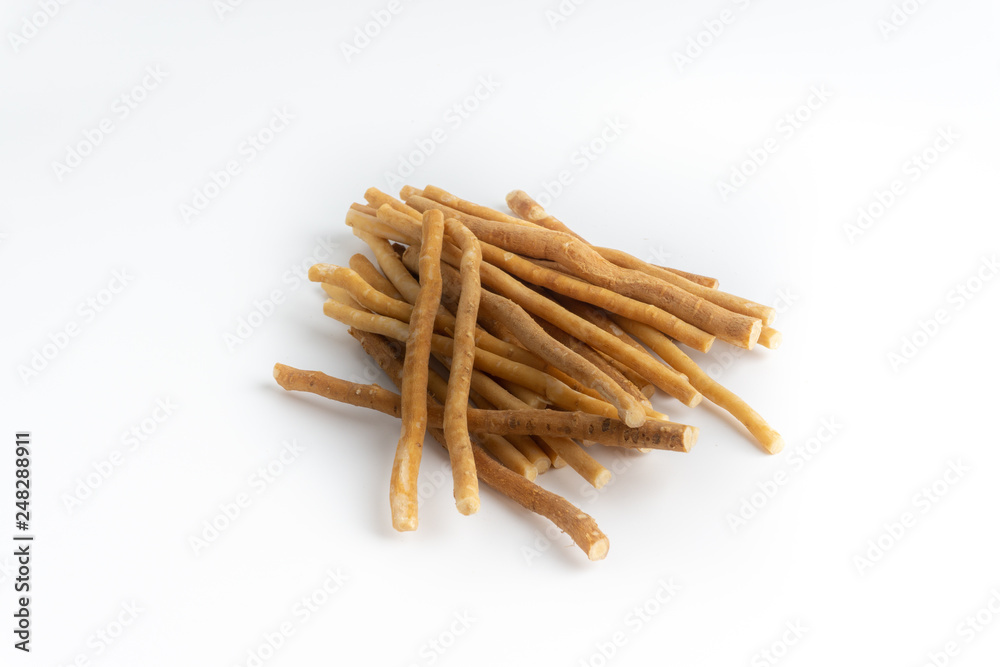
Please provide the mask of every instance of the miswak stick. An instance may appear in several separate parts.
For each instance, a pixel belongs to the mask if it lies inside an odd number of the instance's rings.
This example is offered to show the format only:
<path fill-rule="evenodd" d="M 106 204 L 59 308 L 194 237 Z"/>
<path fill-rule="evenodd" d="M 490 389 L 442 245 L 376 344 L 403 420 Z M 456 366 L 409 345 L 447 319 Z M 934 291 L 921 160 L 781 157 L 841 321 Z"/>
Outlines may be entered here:
<path fill-rule="evenodd" d="M 738 396 L 711 378 L 690 358 L 665 336 L 648 326 L 612 316 L 621 327 L 639 339 L 670 365 L 686 374 L 695 386 L 711 401 L 728 412 L 746 427 L 767 453 L 776 454 L 784 448 L 783 438 L 755 411 Z"/>
<path fill-rule="evenodd" d="M 648 398 L 638 387 L 600 354 L 578 339 L 542 319 L 539 324 L 545 332 L 557 341 L 585 359 L 610 378 L 620 387 L 643 405 L 650 405 Z"/>
<path fill-rule="evenodd" d="M 669 422 L 648 421 L 641 427 L 633 429 L 616 420 L 599 417 L 585 413 L 532 409 L 470 409 L 468 413 L 470 428 L 473 432 L 484 432 L 506 437 L 511 435 L 530 436 L 555 436 L 592 441 L 606 446 L 630 448 L 647 447 L 682 452 L 688 452 L 696 441 L 697 431 L 695 427 Z M 329 376 L 321 372 L 301 370 L 279 363 L 274 366 L 274 376 L 278 384 L 286 390 L 312 393 L 341 403 L 373 410 L 397 418 L 401 417 L 401 396 L 374 384 L 364 385 Z M 444 412 L 440 405 L 428 404 L 428 428 L 439 428 L 443 426 Z M 352 334 L 375 338 L 379 335 L 353 330 Z M 444 393 L 440 387 L 438 393 Z"/>
<path fill-rule="evenodd" d="M 556 405 L 568 410 L 579 410 L 607 417 L 617 418 L 617 410 L 609 403 L 575 391 L 546 373 L 477 348 L 475 362 L 476 367 L 492 375 L 514 381 L 542 394 Z M 324 305 L 324 313 L 328 316 L 350 326 L 401 341 L 407 340 L 407 324 L 394 319 L 358 310 L 329 299 Z M 451 358 L 453 350 L 453 339 L 434 334 L 431 339 L 431 348 L 436 353 Z"/>
<path fill-rule="evenodd" d="M 700 395 L 682 375 L 658 362 L 647 355 L 638 354 L 636 350 L 622 344 L 620 340 L 558 305 L 550 299 L 531 290 L 498 268 L 484 262 L 481 267 L 483 283 L 499 294 L 506 297 L 529 312 L 549 321 L 565 331 L 570 332 L 594 348 L 618 359 L 688 406 L 693 408 L 701 399 Z M 446 257 L 448 262 L 454 261 L 452 257 Z M 413 252 L 414 245 L 407 252 Z"/>
<path fill-rule="evenodd" d="M 618 409 L 619 418 L 632 427 L 641 425 L 645 419 L 645 411 L 641 404 L 610 377 L 587 359 L 551 336 L 518 305 L 507 299 L 491 293 L 484 293 L 482 301 L 484 310 L 503 320 L 525 348 L 533 350 L 543 359 L 570 376 L 579 378 L 603 398 Z"/>
<path fill-rule="evenodd" d="M 523 219 L 551 230 L 569 234 L 586 243 L 586 240 L 563 223 L 548 213 L 539 204 L 523 191 L 515 190 L 508 194 L 506 200 L 510 209 Z M 718 280 L 676 269 L 664 267 L 657 267 L 703 286 L 710 288 L 718 288 Z M 591 245 L 608 260 L 614 261 L 602 251 L 606 249 Z"/>
<path fill-rule="evenodd" d="M 603 257 L 620 267 L 637 270 L 675 285 L 690 293 L 705 299 L 731 311 L 762 320 L 764 326 L 773 323 L 776 313 L 774 309 L 728 293 L 701 285 L 675 273 L 643 261 L 623 251 L 606 248 L 595 248 Z"/>
<path fill-rule="evenodd" d="M 590 246 L 571 235 L 538 227 L 533 228 L 487 220 L 458 212 L 454 216 L 472 230 L 482 241 L 519 254 L 556 261 L 579 278 L 631 298 L 654 305 L 705 331 L 735 345 L 749 349 L 755 345 L 762 325 L 759 319 L 735 313 L 662 280 L 638 271 L 620 267 L 606 260 Z M 443 205 L 421 196 L 411 196 L 405 203 L 418 210 L 440 210 Z"/>
<path fill-rule="evenodd" d="M 543 451 L 538 447 L 530 437 L 521 435 L 507 435 L 501 436 L 491 433 L 489 435 L 501 438 L 509 448 L 517 452 L 517 458 L 524 461 L 523 466 L 530 465 L 534 470 L 530 477 L 525 478 L 534 480 L 537 476 L 551 467 L 550 461 Z M 491 410 L 492 406 L 473 390 L 469 400 L 469 409 L 480 409 L 486 412 Z M 478 433 L 475 437 L 481 437 L 482 433 Z"/>
<path fill-rule="evenodd" d="M 394 299 L 383 291 L 368 283 L 352 270 L 329 264 L 317 264 L 310 268 L 308 276 L 310 280 L 346 289 L 356 302 L 373 312 L 409 323 L 413 307 L 410 303 Z M 485 331 L 477 329 L 474 333 L 476 345 L 488 351 L 533 367 L 544 369 L 546 363 L 535 355 L 520 347 L 498 339 Z M 457 318 L 441 306 L 435 318 L 435 330 L 450 334 L 454 333 Z M 399 278 L 406 286 L 408 294 L 415 300 L 419 284 L 400 263 L 399 267 L 406 275 L 406 279 Z M 398 260 L 394 252 L 389 248 L 387 252 Z"/>
<path fill-rule="evenodd" d="M 402 296 L 395 288 L 392 284 L 374 265 L 367 257 L 361 254 L 354 254 L 349 261 L 349 267 L 353 270 L 366 282 L 391 298 L 401 300 Z"/>
<path fill-rule="evenodd" d="M 426 392 L 434 319 L 440 303 L 441 286 L 440 269 L 440 256 L 443 237 L 444 217 L 440 212 L 429 212 L 424 215 L 420 257 L 420 290 L 409 322 L 402 382 L 402 422 L 401 433 L 392 469 L 390 487 L 390 504 L 394 529 L 401 531 L 416 531 L 418 520 L 418 475 L 427 416 Z"/>
<path fill-rule="evenodd" d="M 501 325 L 505 329 L 521 329 L 523 336 L 530 336 L 520 342 L 535 350 L 538 355 L 550 363 L 542 370 L 576 391 L 604 401 L 606 397 L 595 386 L 599 380 L 596 369 L 591 370 L 582 365 L 573 366 L 570 360 L 558 356 L 559 343 L 546 336 L 530 337 L 532 327 L 539 330 L 534 320 L 518 322 L 514 319 L 517 315 L 517 310 L 498 306 L 494 308 L 489 307 L 498 297 L 484 291 L 486 307 L 480 309 L 480 323 L 490 331 Z M 680 391 L 687 399 L 697 401 L 697 392 L 679 377 L 675 378 L 672 370 L 644 353 L 641 358 L 654 375 L 665 382 L 676 381 L 681 387 Z M 535 297 L 535 306 L 544 302 L 553 305 L 549 300 L 526 288 L 493 267 L 483 264 L 480 270 L 497 277 L 504 276 L 510 280 L 510 284 Z M 458 291 L 458 279 L 455 270 L 449 266 L 442 264 L 443 292 L 445 296 Z M 412 270 L 417 268 L 418 247 L 412 246 L 403 253 L 403 263 Z M 634 400 L 635 407 L 647 417 L 666 419 L 664 415 L 653 410 L 651 406 L 642 404 L 629 397 L 624 400 Z M 603 381 L 617 387 L 611 379 L 607 378 Z M 622 404 L 615 406 L 622 417 Z M 613 342 L 613 337 L 605 336 L 605 342 Z M 596 328 L 592 328 L 591 334 L 601 334 Z M 490 285 L 495 285 L 495 281 L 490 281 Z"/>
<path fill-rule="evenodd" d="M 782 343 L 783 337 L 781 332 L 769 326 L 763 326 L 758 343 L 766 348 L 773 350 L 778 349 Z"/>
<path fill-rule="evenodd" d="M 560 436 L 543 436 L 538 441 L 540 445 L 544 443 L 559 459 L 569 465 L 589 483 L 599 489 L 610 480 L 610 472 L 592 457 L 574 441 L 568 438 Z M 508 410 L 523 410 L 529 407 L 512 395 L 502 391 L 494 391 L 491 396 L 494 406 Z M 557 463 L 553 460 L 553 467 Z"/>
<path fill-rule="evenodd" d="M 505 380 L 498 380 L 497 383 L 504 389 L 519 399 L 533 409 L 543 409 L 547 407 L 548 403 L 545 397 L 527 388 L 512 382 Z M 579 390 L 576 387 L 570 387 Z"/>
<path fill-rule="evenodd" d="M 622 315 L 651 325 L 694 349 L 705 352 L 710 348 L 714 337 L 671 313 L 643 301 L 626 297 L 616 292 L 559 272 L 539 266 L 524 258 L 503 250 L 485 241 L 481 244 L 483 260 L 521 279 L 575 299 L 593 304 Z M 378 211 L 380 221 L 394 228 L 397 236 L 413 237 L 419 227 L 412 218 L 385 204 Z M 453 257 L 454 253 L 446 248 L 446 256 Z"/>
<path fill-rule="evenodd" d="M 453 240 L 457 242 L 462 253 L 460 274 L 461 280 L 461 294 L 456 317 L 452 362 L 450 367 L 446 401 L 444 430 L 452 467 L 456 504 L 460 512 L 467 515 L 476 512 L 479 507 L 478 483 L 466 416 L 476 349 L 476 326 L 481 290 L 479 278 L 481 255 L 478 239 L 468 230 L 453 220 L 446 220 L 443 226 Z"/>
<path fill-rule="evenodd" d="M 529 510 L 547 518 L 569 535 L 591 560 L 600 560 L 606 557 L 609 547 L 609 541 L 591 517 L 577 508 L 560 496 L 547 491 L 509 470 L 490 457 L 480 446 L 474 444 L 474 453 L 477 473 L 484 483 Z M 366 350 L 396 383 L 400 384 L 401 365 L 391 349 L 384 346 L 385 339 L 358 331 L 358 336 Z M 443 446 L 447 447 L 443 432 L 433 428 L 432 435 Z"/>

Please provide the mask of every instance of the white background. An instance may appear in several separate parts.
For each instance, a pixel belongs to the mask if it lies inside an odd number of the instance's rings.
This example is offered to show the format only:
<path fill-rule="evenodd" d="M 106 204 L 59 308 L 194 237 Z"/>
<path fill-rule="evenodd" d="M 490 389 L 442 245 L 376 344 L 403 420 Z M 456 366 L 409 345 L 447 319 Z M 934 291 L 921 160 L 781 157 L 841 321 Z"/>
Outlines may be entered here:
<path fill-rule="evenodd" d="M 244 665 L 286 621 L 294 632 L 263 665 L 373 664 L 756 665 L 923 664 L 954 640 L 949 665 L 993 665 L 1000 650 L 1000 563 L 996 373 L 999 282 L 985 263 L 998 252 L 998 24 L 989 0 L 909 3 L 898 31 L 879 30 L 894 11 L 892 2 L 586 2 L 556 23 L 557 3 L 404 2 L 389 24 L 349 59 L 342 49 L 385 3 L 247 2 L 228 12 L 209 2 L 70 2 L 41 20 L 37 1 L 17 0 L 3 5 L 0 53 L 0 304 L 3 347 L 0 478 L 4 542 L 13 531 L 13 434 L 26 428 L 33 435 L 33 652 L 12 650 L 13 549 L 0 548 L 2 665 Z M 718 342 L 705 363 L 785 435 L 786 452 L 768 458 L 729 417 L 708 405 L 689 410 L 661 395 L 656 406 L 702 431 L 693 452 L 632 456 L 595 447 L 590 451 L 621 472 L 597 495 L 566 467 L 538 479 L 595 517 L 612 542 L 607 560 L 593 564 L 545 521 L 487 490 L 473 518 L 455 512 L 449 480 L 422 502 L 419 532 L 399 535 L 390 528 L 387 485 L 399 424 L 389 418 L 278 389 L 270 376 L 275 361 L 355 379 L 377 377 L 344 327 L 322 316 L 320 290 L 301 279 L 302 268 L 327 255 L 341 265 L 364 247 L 343 227 L 343 213 L 372 184 L 388 191 L 387 175 L 438 127 L 446 137 L 405 182 L 438 185 L 469 199 L 500 207 L 511 188 L 539 195 L 565 169 L 571 181 L 548 208 L 593 241 L 721 279 L 722 288 L 765 303 L 790 303 L 775 323 L 787 340 L 781 350 L 744 353 Z M 207 547 L 196 551 L 190 540 L 242 493 L 252 501 Z M 725 200 L 718 185 L 765 143 L 777 150 Z M 242 168 L 195 216 L 181 212 L 232 159 Z M 903 192 L 860 234 L 848 234 L 860 207 L 872 208 L 898 178 Z M 282 302 L 238 346 L 226 340 L 275 291 Z M 347 580 L 306 618 L 294 606 L 338 571 Z M 277 108 L 294 116 L 249 162 L 246 140 L 266 128 Z M 292 441 L 304 450 L 268 485 L 253 476 Z M 58 167 L 104 119 L 113 129 L 68 173 Z M 422 471 L 430 489 L 447 471 L 443 449 L 427 446 Z M 622 129 L 590 162 L 579 153 L 610 121 Z M 459 123 L 452 108 L 475 93 L 482 76 L 496 85 Z M 122 435 L 145 425 L 152 434 L 132 449 Z M 89 477 L 100 482 L 85 500 L 68 502 Z M 178 406 L 152 429 L 158 399 Z M 942 153 L 932 148 L 940 130 L 958 136 Z M 654 596 L 670 580 L 680 589 L 662 605 Z M 705 45 L 686 64 L 677 61 L 691 40 Z M 912 158 L 928 149 L 935 162 L 914 172 Z M 125 289 L 105 293 L 117 270 L 127 275 Z M 804 121 L 790 134 L 781 121 L 796 111 Z M 965 619 L 983 609 L 984 627 L 975 632 Z M 91 475 L 118 452 L 108 478 Z M 122 94 L 144 98 L 124 114 Z M 932 337 L 920 331 L 943 312 Z M 919 344 L 900 364 L 905 340 Z"/>

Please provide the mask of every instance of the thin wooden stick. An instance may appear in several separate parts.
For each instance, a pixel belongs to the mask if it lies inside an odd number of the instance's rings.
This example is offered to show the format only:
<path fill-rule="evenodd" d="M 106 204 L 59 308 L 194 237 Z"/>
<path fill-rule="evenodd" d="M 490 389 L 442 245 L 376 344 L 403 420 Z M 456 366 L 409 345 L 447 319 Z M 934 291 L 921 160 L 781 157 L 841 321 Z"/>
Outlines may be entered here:
<path fill-rule="evenodd" d="M 571 235 L 538 227 L 532 228 L 487 220 L 456 211 L 455 216 L 483 241 L 526 256 L 548 259 L 558 262 L 576 276 L 601 287 L 656 306 L 703 330 L 738 346 L 750 349 L 756 344 L 762 324 L 760 320 L 733 312 L 657 278 L 635 270 L 619 267 L 605 259 L 590 246 Z M 420 211 L 447 208 L 437 202 L 423 197 L 411 196 L 405 203 Z"/>
<path fill-rule="evenodd" d="M 599 417 L 580 412 L 568 412 L 540 409 L 480 409 L 470 408 L 467 413 L 471 432 L 493 433 L 499 436 L 551 436 L 585 440 L 612 447 L 629 448 L 645 447 L 682 452 L 690 451 L 697 439 L 698 428 L 687 425 L 649 420 L 640 428 L 629 428 L 618 420 Z M 275 364 L 274 376 L 278 384 L 286 390 L 312 393 L 339 402 L 380 412 L 397 418 L 401 417 L 401 396 L 376 385 L 364 385 L 329 376 L 321 372 L 300 370 L 283 364 Z M 444 412 L 440 406 L 428 404 L 428 428 L 443 428 Z M 379 335 L 352 329 L 352 335 L 374 337 Z"/>
<path fill-rule="evenodd" d="M 462 251 L 461 268 L 460 274 L 462 286 L 455 326 L 453 356 L 449 371 L 448 390 L 445 406 L 445 432 L 452 468 L 456 505 L 461 513 L 467 515 L 478 511 L 479 505 L 478 484 L 466 417 L 476 349 L 476 325 L 481 291 L 479 278 L 481 257 L 479 242 L 472 233 L 455 221 L 445 220 L 444 228 Z"/>
<path fill-rule="evenodd" d="M 621 327 L 639 339 L 670 365 L 687 375 L 694 385 L 711 401 L 728 412 L 746 427 L 767 453 L 776 454 L 784 448 L 783 438 L 755 411 L 738 396 L 718 383 L 708 375 L 689 357 L 685 354 L 671 341 L 653 328 L 615 316 L 612 316 Z"/>
<path fill-rule="evenodd" d="M 354 254 L 349 261 L 349 267 L 357 273 L 365 282 L 394 299 L 401 300 L 402 296 L 393 286 L 391 282 L 377 269 L 367 257 L 361 254 Z"/>
<path fill-rule="evenodd" d="M 390 487 L 390 504 L 394 529 L 401 531 L 416 530 L 418 522 L 418 475 L 427 418 L 426 389 L 435 314 L 439 308 L 441 291 L 440 256 L 443 239 L 444 216 L 439 212 L 429 212 L 424 215 L 420 259 L 421 276 L 420 289 L 409 323 L 402 383 L 402 418 L 401 433 L 392 469 Z"/>
<path fill-rule="evenodd" d="M 548 213 L 524 191 L 516 190 L 508 194 L 506 200 L 510 209 L 523 219 L 551 230 L 567 233 L 586 243 L 586 240 L 563 223 Z M 717 288 L 719 283 L 717 279 L 698 275 L 672 268 L 664 267 L 658 267 L 709 288 Z M 604 249 L 596 246 L 592 246 L 607 259 L 614 261 L 602 252 Z"/>
<path fill-rule="evenodd" d="M 606 557 L 609 547 L 609 541 L 591 517 L 561 497 L 545 490 L 504 467 L 493 459 L 479 445 L 474 445 L 474 451 L 477 473 L 484 483 L 529 510 L 547 518 L 569 535 L 591 560 L 600 560 Z M 399 377 L 402 371 L 400 362 L 392 357 L 392 349 L 385 346 L 386 341 L 380 337 L 362 332 L 354 332 L 367 350 L 399 387 Z M 443 432 L 432 428 L 431 433 L 443 446 L 447 447 Z"/>

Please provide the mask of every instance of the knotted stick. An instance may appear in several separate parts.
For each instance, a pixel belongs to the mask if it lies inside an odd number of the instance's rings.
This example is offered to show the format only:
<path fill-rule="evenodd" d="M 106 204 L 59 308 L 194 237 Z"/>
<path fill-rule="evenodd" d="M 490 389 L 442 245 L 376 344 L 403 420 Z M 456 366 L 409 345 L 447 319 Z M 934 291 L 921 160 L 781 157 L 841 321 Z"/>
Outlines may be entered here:
<path fill-rule="evenodd" d="M 435 313 L 439 309 L 441 291 L 440 256 L 443 239 L 444 218 L 441 213 L 428 212 L 424 216 L 422 229 L 420 263 L 420 289 L 409 323 L 402 383 L 402 422 L 401 433 L 392 469 L 390 487 L 390 504 L 394 529 L 401 531 L 416 530 L 418 521 L 418 474 L 427 417 L 426 391 Z"/>
<path fill-rule="evenodd" d="M 607 556 L 609 546 L 609 540 L 599 529 L 594 519 L 558 495 L 549 492 L 505 468 L 493 459 L 479 445 L 473 445 L 477 474 L 487 485 L 531 511 L 547 518 L 569 535 L 591 560 L 600 560 Z M 402 365 L 385 339 L 374 335 L 352 330 L 352 334 L 361 341 L 366 350 L 399 387 Z M 443 447 L 447 447 L 443 432 L 432 428 L 431 433 Z"/>
<path fill-rule="evenodd" d="M 510 209 L 523 219 L 551 230 L 567 233 L 585 242 L 587 241 L 563 223 L 546 212 L 539 204 L 523 191 L 515 190 L 508 194 L 506 200 Z M 657 267 L 709 288 L 718 288 L 718 279 L 698 275 L 672 268 L 662 267 Z M 595 246 L 591 246 L 609 261 L 615 261 L 603 252 L 606 249 Z M 618 266 L 625 266 L 623 263 Z"/>
<path fill-rule="evenodd" d="M 457 242 L 462 252 L 461 267 L 461 293 L 454 332 L 454 345 L 445 406 L 445 434 L 452 467 L 456 504 L 460 512 L 467 515 L 476 512 L 479 507 L 478 484 L 466 417 L 476 346 L 476 324 L 481 292 L 479 279 L 481 254 L 478 240 L 471 232 L 453 220 L 446 220 L 444 226 L 451 238 Z"/>
<path fill-rule="evenodd" d="M 750 349 L 755 345 L 762 325 L 758 319 L 735 313 L 662 280 L 638 271 L 619 267 L 605 259 L 590 246 L 571 235 L 546 229 L 542 227 L 531 228 L 486 220 L 456 211 L 455 217 L 472 230 L 480 240 L 523 255 L 556 261 L 578 277 L 612 291 L 656 306 L 703 330 L 738 346 Z M 405 203 L 418 210 L 439 210 L 445 206 L 421 196 L 410 196 Z"/>
<path fill-rule="evenodd" d="M 619 325 L 628 332 L 634 335 L 670 365 L 687 375 L 693 384 L 711 401 L 728 412 L 746 427 L 767 453 L 774 454 L 780 452 L 784 445 L 783 438 L 755 411 L 738 396 L 724 387 L 709 376 L 689 357 L 685 354 L 670 340 L 654 329 L 645 325 L 612 316 Z"/>

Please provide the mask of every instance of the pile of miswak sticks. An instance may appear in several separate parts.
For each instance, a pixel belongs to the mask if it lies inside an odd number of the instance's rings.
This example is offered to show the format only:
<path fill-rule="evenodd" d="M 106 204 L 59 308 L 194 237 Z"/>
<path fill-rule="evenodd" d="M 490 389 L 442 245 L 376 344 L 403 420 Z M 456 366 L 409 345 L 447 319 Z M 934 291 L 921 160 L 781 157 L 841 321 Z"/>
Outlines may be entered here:
<path fill-rule="evenodd" d="M 370 248 L 381 270 L 361 253 L 351 257 L 348 268 L 318 263 L 308 273 L 328 293 L 324 314 L 349 326 L 351 334 L 400 389 L 400 395 L 376 385 L 362 385 L 277 364 L 273 374 L 282 388 L 313 393 L 401 418 L 402 424 L 389 484 L 392 524 L 399 531 L 416 530 L 418 473 L 426 430 L 447 449 L 452 467 L 456 507 L 464 515 L 475 513 L 480 505 L 479 480 L 526 508 L 550 519 L 594 560 L 605 558 L 610 544 L 593 519 L 561 497 L 534 484 L 537 474 L 567 465 L 598 489 L 612 476 L 580 443 L 648 450 L 690 451 L 699 433 L 695 427 L 673 422 L 653 408 L 649 399 L 658 388 L 691 408 L 705 397 L 733 415 L 769 454 L 781 451 L 783 439 L 739 397 L 710 378 L 677 344 L 706 353 L 716 338 L 741 348 L 778 347 L 782 335 L 771 327 L 775 310 L 719 290 L 715 279 L 647 263 L 624 252 L 591 245 L 521 191 L 510 192 L 506 200 L 514 216 L 461 199 L 435 186 L 420 190 L 404 186 L 399 200 L 372 187 L 365 194 L 366 204 L 352 204 L 345 222 Z"/>

